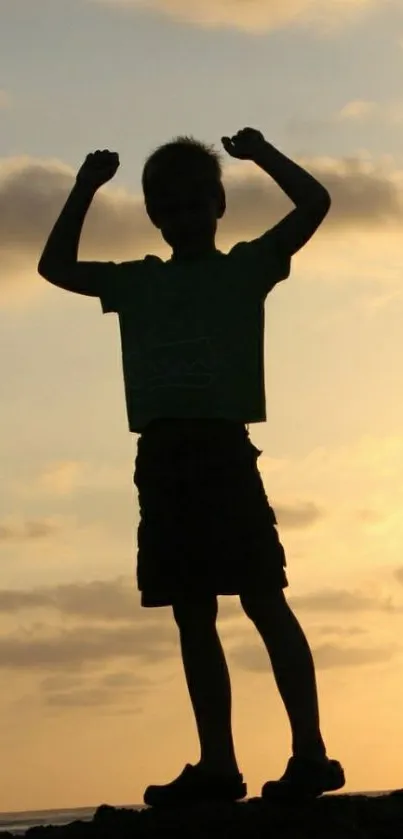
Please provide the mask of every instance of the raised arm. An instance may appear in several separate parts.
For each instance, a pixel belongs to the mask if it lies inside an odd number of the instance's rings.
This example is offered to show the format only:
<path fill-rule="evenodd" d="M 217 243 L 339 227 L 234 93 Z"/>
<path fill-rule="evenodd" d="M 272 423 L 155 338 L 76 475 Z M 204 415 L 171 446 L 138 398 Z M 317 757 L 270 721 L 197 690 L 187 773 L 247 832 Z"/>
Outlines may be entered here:
<path fill-rule="evenodd" d="M 331 198 L 325 187 L 306 171 L 288 158 L 268 142 L 258 130 L 245 128 L 232 137 L 223 137 L 222 141 L 225 149 L 233 157 L 252 161 L 270 175 L 296 206 L 287 216 L 268 232 L 271 244 L 281 252 L 291 256 L 303 247 L 313 235 L 329 211 L 331 204 Z"/>
<path fill-rule="evenodd" d="M 65 289 L 90 296 L 99 296 L 98 281 L 102 279 L 100 275 L 102 263 L 78 261 L 78 252 L 80 239 L 85 218 L 97 190 L 114 176 L 119 166 L 118 154 L 107 151 L 98 151 L 87 156 L 77 175 L 75 184 L 51 232 L 38 265 L 39 274 L 53 284 Z"/>

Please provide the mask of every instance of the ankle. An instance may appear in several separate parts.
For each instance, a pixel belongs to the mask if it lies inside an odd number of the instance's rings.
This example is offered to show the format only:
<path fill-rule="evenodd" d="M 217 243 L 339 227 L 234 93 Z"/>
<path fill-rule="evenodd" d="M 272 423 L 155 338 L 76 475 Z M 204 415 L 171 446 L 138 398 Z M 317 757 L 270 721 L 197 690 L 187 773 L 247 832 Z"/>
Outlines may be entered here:
<path fill-rule="evenodd" d="M 323 741 L 306 744 L 293 744 L 292 754 L 294 758 L 306 760 L 320 761 L 321 762 L 327 759 L 327 752 Z"/>
<path fill-rule="evenodd" d="M 240 775 L 239 769 L 236 763 L 222 762 L 216 760 L 218 759 L 211 760 L 201 759 L 197 765 L 202 771 L 215 776 L 226 777 L 232 777 Z"/>

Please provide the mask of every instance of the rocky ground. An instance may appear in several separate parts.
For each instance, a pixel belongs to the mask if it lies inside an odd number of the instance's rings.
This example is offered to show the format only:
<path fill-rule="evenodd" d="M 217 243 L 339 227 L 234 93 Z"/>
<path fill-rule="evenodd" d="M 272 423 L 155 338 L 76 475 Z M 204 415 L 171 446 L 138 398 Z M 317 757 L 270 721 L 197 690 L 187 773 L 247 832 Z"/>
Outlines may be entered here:
<path fill-rule="evenodd" d="M 142 839 L 146 837 L 157 837 L 161 839 L 270 839 L 403 839 L 403 789 L 385 795 L 371 798 L 363 795 L 330 795 L 312 802 L 270 805 L 258 798 L 231 805 L 213 805 L 157 811 L 148 808 L 140 811 L 119 809 L 105 805 L 100 806 L 90 822 L 75 822 L 63 827 L 33 827 L 24 834 L 31 839 L 125 839 Z M 12 839 L 12 833 L 0 832 L 0 839 Z"/>

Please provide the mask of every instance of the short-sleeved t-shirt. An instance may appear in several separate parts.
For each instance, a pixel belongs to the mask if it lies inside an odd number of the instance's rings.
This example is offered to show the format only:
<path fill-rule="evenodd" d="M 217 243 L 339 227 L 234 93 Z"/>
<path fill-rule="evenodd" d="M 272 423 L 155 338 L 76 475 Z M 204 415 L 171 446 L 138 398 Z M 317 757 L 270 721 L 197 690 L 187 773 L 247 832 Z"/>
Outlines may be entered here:
<path fill-rule="evenodd" d="M 290 256 L 277 253 L 269 233 L 257 240 L 237 244 L 227 253 L 216 251 L 201 260 L 177 261 L 148 256 L 138 261 L 119 263 L 103 263 L 99 275 L 99 294 L 103 313 L 114 312 L 119 316 L 123 367 L 128 423 L 131 431 L 141 433 L 150 422 L 156 419 L 218 418 L 249 423 L 266 421 L 264 370 L 264 302 L 267 295 L 277 282 L 287 278 L 290 272 Z"/>

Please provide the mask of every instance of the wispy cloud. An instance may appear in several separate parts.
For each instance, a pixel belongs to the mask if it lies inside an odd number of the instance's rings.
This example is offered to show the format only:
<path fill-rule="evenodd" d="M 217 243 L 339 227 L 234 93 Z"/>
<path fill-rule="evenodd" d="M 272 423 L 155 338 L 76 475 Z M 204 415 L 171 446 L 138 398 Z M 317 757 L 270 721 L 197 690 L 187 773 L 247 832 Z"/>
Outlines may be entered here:
<path fill-rule="evenodd" d="M 363 508 L 355 511 L 355 516 L 356 520 L 369 525 L 375 525 L 379 523 L 384 520 L 384 514 L 377 510 L 369 508 Z"/>
<path fill-rule="evenodd" d="M 372 611 L 379 611 L 389 613 L 403 613 L 403 607 L 399 605 L 395 606 L 391 598 L 380 598 L 368 595 L 359 591 L 352 592 L 348 591 L 327 589 L 310 593 L 311 594 L 301 595 L 290 598 L 292 605 L 299 610 L 305 610 L 311 612 L 333 612 L 352 613 Z"/>
<path fill-rule="evenodd" d="M 61 518 L 47 518 L 47 519 L 20 521 L 0 521 L 0 542 L 17 541 L 27 541 L 45 539 L 50 537 L 59 532 L 62 526 Z"/>
<path fill-rule="evenodd" d="M 362 635 L 366 634 L 366 629 L 356 626 L 351 626 L 345 627 L 341 625 L 325 625 L 318 627 L 316 627 L 316 631 L 319 635 L 345 637 L 349 637 L 358 635 Z"/>
<path fill-rule="evenodd" d="M 342 25 L 350 23 L 380 5 L 380 0 L 284 0 L 280 3 L 275 0 L 194 0 L 190 2 L 186 0 L 89 0 L 122 9 L 145 10 L 153 10 L 181 21 L 204 27 L 226 27 L 237 28 L 254 34 L 288 26 L 304 25 L 326 31 L 337 29 Z"/>
<path fill-rule="evenodd" d="M 53 463 L 46 467 L 43 472 L 39 475 L 36 490 L 59 495 L 68 495 L 78 486 L 82 471 L 82 464 L 76 461 L 62 461 L 64 462 Z"/>
<path fill-rule="evenodd" d="M 49 693 L 46 697 L 46 705 L 62 708 L 71 707 L 98 707 L 116 702 L 116 695 L 113 691 L 100 687 L 82 687 L 74 690 L 63 692 L 55 692 Z M 131 691 L 126 691 L 126 696 Z"/>
<path fill-rule="evenodd" d="M 320 520 L 325 517 L 325 512 L 313 502 L 301 502 L 298 504 L 276 504 L 276 516 L 282 529 L 297 529 L 310 527 Z"/>
<path fill-rule="evenodd" d="M 276 459 L 261 455 L 260 464 L 264 480 L 272 486 L 275 480 L 275 491 L 277 496 L 287 498 L 292 492 L 314 498 L 320 498 L 324 509 L 340 510 L 355 518 L 358 523 L 369 518 L 374 525 L 376 516 L 379 522 L 385 521 L 385 517 L 398 516 L 401 505 L 403 452 L 403 436 L 390 434 L 384 437 L 367 435 L 348 445 L 318 447 L 303 457 L 294 459 Z M 357 497 L 361 499 L 363 506 L 357 509 L 356 504 Z M 345 475 L 348 475 L 348 497 L 346 493 Z"/>
<path fill-rule="evenodd" d="M 48 672 L 66 671 L 81 672 L 88 668 L 115 662 L 119 659 L 140 659 L 144 664 L 165 660 L 177 652 L 177 634 L 172 624 L 167 626 L 162 622 L 151 624 L 125 624 L 109 626 L 78 625 L 73 628 L 45 626 L 32 627 L 28 630 L 19 630 L 0 637 L 0 668 L 30 670 Z"/>
<path fill-rule="evenodd" d="M 135 610 L 133 581 L 122 577 L 112 580 L 104 581 L 100 580 L 84 583 L 73 583 L 54 587 L 38 588 L 29 590 L 0 590 L 0 614 L 19 612 L 23 610 L 50 610 L 55 611 L 64 616 L 74 617 L 83 620 L 110 622 L 125 622 L 135 620 Z"/>
<path fill-rule="evenodd" d="M 377 664 L 382 662 L 389 661 L 395 656 L 399 654 L 400 650 L 399 645 L 388 645 L 376 647 L 343 647 L 332 644 L 324 644 L 318 646 L 313 649 L 313 653 L 315 664 L 318 669 L 327 669 L 341 667 L 356 667 Z"/>
<path fill-rule="evenodd" d="M 28 497 L 49 496 L 61 498 L 91 489 L 93 492 L 105 490 L 111 492 L 120 490 L 125 480 L 126 474 L 122 469 L 101 464 L 94 464 L 86 461 L 72 460 L 65 460 L 61 461 L 50 461 L 30 480 L 25 479 L 23 483 L 13 482 L 13 491 L 18 495 Z"/>
<path fill-rule="evenodd" d="M 342 109 L 334 115 L 334 121 L 347 122 L 360 122 L 367 121 L 371 119 L 393 126 L 394 125 L 403 124 L 403 101 L 401 100 L 390 102 L 379 102 L 367 100 L 352 100 L 344 105 Z"/>
<path fill-rule="evenodd" d="M 375 664 L 389 660 L 399 653 L 400 649 L 397 645 L 387 645 L 376 647 L 354 647 L 327 643 L 316 646 L 312 650 L 316 668 L 320 670 L 335 668 L 356 667 Z M 248 643 L 242 643 L 233 648 L 231 655 L 236 663 L 243 669 L 254 672 L 267 672 L 270 667 L 267 656 L 260 646 Z"/>
<path fill-rule="evenodd" d="M 308 115 L 304 114 L 294 115 L 286 120 L 285 127 L 287 134 L 295 141 L 296 137 L 307 139 L 316 136 L 330 134 L 334 135 L 338 131 L 345 131 L 346 125 L 368 131 L 373 126 L 384 126 L 384 128 L 395 128 L 403 125 L 403 99 L 381 102 L 373 100 L 358 99 L 348 101 L 338 110 L 327 114 L 317 115 Z"/>
<path fill-rule="evenodd" d="M 75 674 L 59 672 L 55 675 L 42 678 L 37 685 L 38 694 L 53 712 L 85 707 L 96 707 L 100 710 L 110 708 L 115 713 L 121 713 L 122 709 L 126 704 L 131 713 L 136 713 L 143 709 L 137 704 L 154 686 L 153 681 L 137 669 L 128 668 L 127 670 L 112 670 L 100 673 L 96 671 L 86 671 Z M 157 680 L 161 683 L 161 674 Z M 167 677 L 163 677 L 163 681 L 167 681 Z"/>
<path fill-rule="evenodd" d="M 376 112 L 378 107 L 376 102 L 361 100 L 355 100 L 347 103 L 339 112 L 336 117 L 342 120 L 360 120 L 372 115 Z"/>

